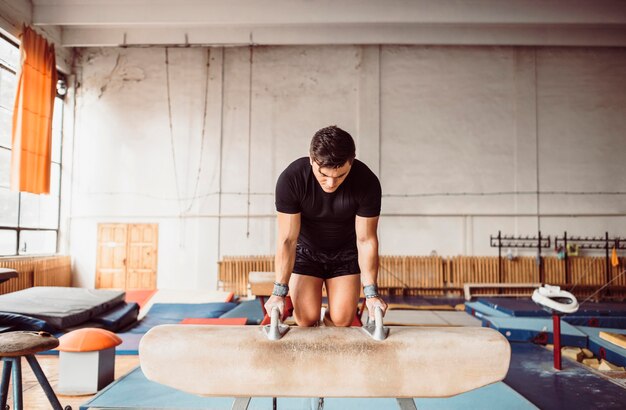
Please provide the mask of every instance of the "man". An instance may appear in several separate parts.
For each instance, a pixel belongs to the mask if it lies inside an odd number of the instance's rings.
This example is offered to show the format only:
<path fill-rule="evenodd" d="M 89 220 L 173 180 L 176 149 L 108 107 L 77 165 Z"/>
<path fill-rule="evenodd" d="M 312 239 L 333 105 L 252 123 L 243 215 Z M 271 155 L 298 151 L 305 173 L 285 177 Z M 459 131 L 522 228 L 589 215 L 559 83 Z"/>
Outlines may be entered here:
<path fill-rule="evenodd" d="M 385 312 L 387 305 L 378 294 L 377 279 L 379 258 L 377 228 L 381 205 L 381 188 L 378 178 L 366 165 L 355 158 L 355 144 L 350 134 L 334 125 L 317 131 L 311 140 L 309 156 L 298 159 L 290 164 L 278 178 L 276 189 L 276 201 L 278 228 L 275 262 L 276 280 L 273 293 L 265 305 L 268 314 L 275 305 L 283 314 L 284 300 L 289 291 L 293 304 L 296 323 L 300 326 L 316 326 L 320 317 L 323 283 L 327 289 L 329 317 L 335 326 L 350 326 L 355 316 L 362 283 L 370 318 L 374 316 L 375 307 L 380 306 Z"/>

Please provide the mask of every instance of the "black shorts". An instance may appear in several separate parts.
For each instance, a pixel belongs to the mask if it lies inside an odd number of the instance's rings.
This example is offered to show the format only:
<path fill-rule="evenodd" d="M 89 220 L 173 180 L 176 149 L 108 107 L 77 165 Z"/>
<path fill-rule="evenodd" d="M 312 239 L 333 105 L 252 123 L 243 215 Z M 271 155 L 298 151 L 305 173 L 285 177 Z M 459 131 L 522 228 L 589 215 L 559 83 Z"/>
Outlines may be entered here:
<path fill-rule="evenodd" d="M 360 270 L 358 262 L 358 253 L 356 245 L 346 247 L 333 251 L 316 251 L 309 249 L 299 242 L 296 247 L 295 263 L 293 272 L 298 274 L 312 276 L 324 279 L 353 274 L 360 274 Z"/>

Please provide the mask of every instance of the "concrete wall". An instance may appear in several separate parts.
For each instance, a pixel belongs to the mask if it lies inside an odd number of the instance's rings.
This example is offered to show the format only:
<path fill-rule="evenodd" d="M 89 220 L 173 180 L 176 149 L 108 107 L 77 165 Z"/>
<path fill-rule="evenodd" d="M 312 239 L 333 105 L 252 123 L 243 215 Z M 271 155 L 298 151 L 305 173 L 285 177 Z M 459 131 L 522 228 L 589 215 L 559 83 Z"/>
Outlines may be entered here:
<path fill-rule="evenodd" d="M 334 123 L 352 133 L 357 142 L 357 155 L 379 175 L 383 188 L 383 214 L 379 229 L 382 254 L 494 254 L 488 236 L 500 230 L 507 234 L 562 234 L 563 229 L 574 235 L 623 234 L 626 230 L 626 136 L 626 49 L 613 48 L 430 47 L 422 46 L 290 46 L 286 47 L 176 48 L 166 48 L 94 48 L 78 50 L 75 105 L 67 109 L 64 183 L 72 187 L 64 223 L 64 249 L 74 257 L 78 285 L 90 287 L 94 282 L 98 222 L 147 222 L 159 224 L 158 288 L 216 288 L 216 262 L 224 255 L 270 254 L 274 252 L 273 184 L 283 168 L 295 158 L 306 155 L 310 138 L 318 128 Z"/>

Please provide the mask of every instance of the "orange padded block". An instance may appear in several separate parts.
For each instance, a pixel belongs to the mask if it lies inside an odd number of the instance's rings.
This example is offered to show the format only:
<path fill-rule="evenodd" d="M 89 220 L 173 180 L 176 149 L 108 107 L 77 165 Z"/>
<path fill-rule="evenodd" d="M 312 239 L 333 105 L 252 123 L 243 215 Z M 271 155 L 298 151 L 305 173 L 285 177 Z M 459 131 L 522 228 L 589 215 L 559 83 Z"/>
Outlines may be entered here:
<path fill-rule="evenodd" d="M 57 350 L 65 352 L 79 352 L 98 351 L 114 347 L 122 343 L 122 340 L 117 335 L 110 331 L 98 328 L 84 328 L 69 332 L 59 338 L 60 344 Z"/>

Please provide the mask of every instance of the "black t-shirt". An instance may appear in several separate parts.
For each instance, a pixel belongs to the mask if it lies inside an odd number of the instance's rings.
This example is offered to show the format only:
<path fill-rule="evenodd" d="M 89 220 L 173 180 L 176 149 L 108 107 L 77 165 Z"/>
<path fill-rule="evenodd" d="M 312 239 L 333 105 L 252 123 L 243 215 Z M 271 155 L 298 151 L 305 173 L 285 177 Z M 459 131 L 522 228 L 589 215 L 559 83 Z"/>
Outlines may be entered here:
<path fill-rule="evenodd" d="M 313 250 L 326 251 L 339 249 L 356 243 L 355 222 L 355 216 L 368 217 L 374 217 L 380 215 L 381 203 L 381 185 L 375 174 L 363 163 L 355 158 L 349 173 L 341 185 L 332 193 L 324 192 L 314 174 L 308 157 L 304 157 L 292 162 L 282 173 L 277 180 L 275 201 L 277 212 L 292 214 L 301 213 L 301 227 L 298 241 Z"/>

